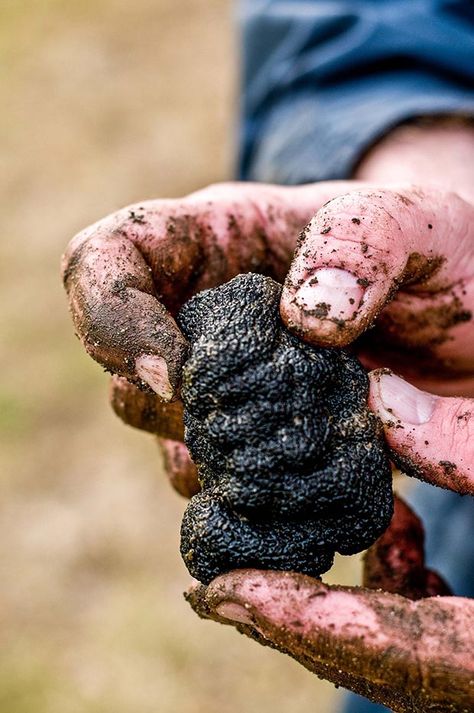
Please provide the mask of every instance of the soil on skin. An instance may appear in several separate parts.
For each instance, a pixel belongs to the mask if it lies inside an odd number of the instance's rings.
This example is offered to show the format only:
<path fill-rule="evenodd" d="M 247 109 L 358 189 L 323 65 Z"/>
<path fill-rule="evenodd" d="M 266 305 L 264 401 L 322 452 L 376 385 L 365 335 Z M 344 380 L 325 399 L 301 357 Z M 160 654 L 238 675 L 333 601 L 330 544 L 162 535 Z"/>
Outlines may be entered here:
<path fill-rule="evenodd" d="M 236 45 L 231 24 L 231 3 L 218 0 L 48 0 L 32 3 L 6 0 L 0 4 L 0 52 L 2 63 L 0 130 L 4 181 L 1 188 L 2 239 L 0 243 L 0 462 L 2 506 L 0 513 L 1 594 L 0 710 L 9 713 L 203 713 L 237 713 L 254 710 L 264 713 L 308 713 L 317 703 L 318 713 L 333 711 L 335 690 L 284 657 L 249 643 L 230 629 L 199 621 L 180 596 L 190 581 L 179 555 L 179 525 L 185 505 L 165 481 L 153 437 L 124 426 L 108 406 L 109 379 L 85 353 L 74 335 L 59 274 L 59 256 L 76 231 L 122 206 L 145 198 L 179 196 L 232 175 L 232 158 Z M 341 581 L 355 579 L 356 565 L 350 562 L 333 575 Z"/>

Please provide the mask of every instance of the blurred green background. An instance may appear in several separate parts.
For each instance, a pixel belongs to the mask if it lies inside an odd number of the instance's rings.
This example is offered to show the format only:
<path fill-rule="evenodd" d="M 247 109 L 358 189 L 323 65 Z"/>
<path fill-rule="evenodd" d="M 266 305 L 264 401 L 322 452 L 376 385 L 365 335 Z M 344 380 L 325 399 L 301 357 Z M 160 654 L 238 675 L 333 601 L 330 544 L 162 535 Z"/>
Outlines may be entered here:
<path fill-rule="evenodd" d="M 233 629 L 198 620 L 181 597 L 189 579 L 178 555 L 179 522 L 185 504 L 166 484 L 153 438 L 125 427 L 114 417 L 107 404 L 108 378 L 84 353 L 73 332 L 59 278 L 59 257 L 70 237 L 84 226 L 127 203 L 159 196 L 177 196 L 231 176 L 235 124 L 237 45 L 229 2 L 217 0 L 2 0 L 0 7 L 1 100 L 0 123 L 1 148 L 0 339 L 0 417 L 2 506 L 0 512 L 0 711 L 7 713 L 242 713 L 325 713 L 335 710 L 336 689 L 320 681 L 287 658 L 240 637 Z M 330 580 L 355 581 L 359 562 L 348 560 L 331 572 Z"/>

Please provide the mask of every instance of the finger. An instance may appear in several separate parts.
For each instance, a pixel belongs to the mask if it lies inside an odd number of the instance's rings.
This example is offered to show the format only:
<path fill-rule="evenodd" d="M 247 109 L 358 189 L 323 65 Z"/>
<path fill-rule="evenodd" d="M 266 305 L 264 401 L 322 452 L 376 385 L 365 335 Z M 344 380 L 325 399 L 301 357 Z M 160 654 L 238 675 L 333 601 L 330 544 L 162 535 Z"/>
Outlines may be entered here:
<path fill-rule="evenodd" d="M 122 377 L 113 376 L 111 380 L 110 400 L 114 412 L 128 425 L 171 439 L 179 441 L 184 439 L 183 410 L 182 402 L 165 403 L 154 393 L 145 392 Z"/>
<path fill-rule="evenodd" d="M 408 334 L 417 342 L 407 346 L 437 346 L 453 336 L 473 342 L 472 328 L 466 325 L 474 305 L 474 287 L 472 277 L 474 226 L 474 207 L 454 194 L 446 194 L 434 189 L 423 191 L 413 188 L 382 190 L 365 189 L 334 199 L 319 211 L 302 233 L 282 295 L 281 312 L 286 324 L 308 341 L 327 346 L 347 345 L 368 328 L 400 288 L 411 294 L 391 313 L 392 323 L 386 327 L 394 342 L 405 342 Z M 453 354 L 453 344 L 448 347 Z"/>
<path fill-rule="evenodd" d="M 467 394 L 472 392 L 474 367 L 474 330 L 472 326 L 473 284 L 472 280 L 458 280 L 457 284 L 452 284 L 449 289 L 442 289 L 439 293 L 429 292 L 419 295 L 408 292 L 399 291 L 393 300 L 381 313 L 372 329 L 359 342 L 358 347 L 365 355 L 376 359 L 377 365 L 390 366 L 403 373 L 410 379 L 423 379 L 426 383 L 443 381 L 450 394 L 457 393 Z M 454 390 L 461 387 L 470 391 Z"/>
<path fill-rule="evenodd" d="M 398 711 L 429 711 L 442 704 L 453 710 L 468 710 L 473 700 L 472 690 L 474 633 L 470 624 L 474 611 L 474 601 L 447 597 L 412 602 L 396 595 L 357 588 L 329 587 L 307 576 L 290 573 L 239 570 L 217 578 L 207 588 L 200 586 L 188 594 L 189 601 L 201 616 L 213 618 L 224 623 L 237 623 L 238 629 L 259 641 L 287 653 L 318 675 Z"/>
<path fill-rule="evenodd" d="M 198 493 L 201 489 L 198 478 L 197 469 L 191 458 L 188 450 L 183 442 L 164 438 L 158 438 L 158 443 L 163 459 L 166 474 L 175 490 L 184 497 L 189 498 Z"/>
<path fill-rule="evenodd" d="M 386 441 L 392 450 L 392 460 L 407 474 L 462 494 L 474 494 L 474 419 L 474 403 L 472 399 L 436 396 L 418 389 L 388 370 L 377 370 L 370 373 L 369 407 L 380 417 L 384 425 Z"/>
<path fill-rule="evenodd" d="M 158 444 L 162 456 L 165 473 L 176 491 L 185 497 L 190 498 L 200 490 L 196 468 L 183 441 L 184 435 L 183 412 L 182 402 L 164 403 L 154 394 L 144 392 L 123 378 L 115 376 L 111 380 L 111 404 L 116 414 L 128 425 L 159 435 Z"/>
<path fill-rule="evenodd" d="M 83 231 L 72 240 L 63 259 L 63 276 L 77 333 L 89 354 L 107 369 L 136 383 L 150 386 L 164 401 L 176 397 L 182 365 L 186 352 L 186 343 L 173 318 L 180 307 L 193 293 L 224 282 L 239 273 L 250 271 L 262 272 L 282 279 L 287 269 L 298 232 L 322 202 L 348 188 L 347 182 L 303 187 L 285 188 L 252 184 L 226 184 L 211 187 L 180 200 L 151 201 L 121 210 Z"/>
<path fill-rule="evenodd" d="M 381 340 L 375 340 L 370 354 L 365 348 L 363 352 L 357 349 L 357 356 L 368 372 L 382 367 L 392 369 L 407 379 L 421 390 L 435 393 L 440 396 L 456 396 L 461 394 L 465 397 L 474 397 L 474 375 L 468 376 L 457 376 L 438 370 L 434 371 L 426 368 L 426 364 L 420 364 L 416 356 L 407 352 L 388 353 Z M 362 340 L 369 342 L 369 338 L 374 330 L 370 330 L 367 334 L 367 340 Z M 420 361 L 424 361 L 423 356 Z"/>
<path fill-rule="evenodd" d="M 394 513 L 391 523 L 385 532 L 367 551 L 364 556 L 363 586 L 370 589 L 377 589 L 401 595 L 413 600 L 429 596 L 445 596 L 451 594 L 450 588 L 437 573 L 425 568 L 424 531 L 421 521 L 401 498 L 394 496 Z"/>
<path fill-rule="evenodd" d="M 169 313 L 157 299 L 153 279 L 149 268 L 142 255 L 130 239 L 119 231 L 121 221 L 117 219 L 100 225 L 76 247 L 72 246 L 66 262 L 64 280 L 77 333 L 89 354 L 112 372 L 152 387 L 163 400 L 170 400 L 178 388 L 182 363 L 186 354 L 186 341 Z"/>

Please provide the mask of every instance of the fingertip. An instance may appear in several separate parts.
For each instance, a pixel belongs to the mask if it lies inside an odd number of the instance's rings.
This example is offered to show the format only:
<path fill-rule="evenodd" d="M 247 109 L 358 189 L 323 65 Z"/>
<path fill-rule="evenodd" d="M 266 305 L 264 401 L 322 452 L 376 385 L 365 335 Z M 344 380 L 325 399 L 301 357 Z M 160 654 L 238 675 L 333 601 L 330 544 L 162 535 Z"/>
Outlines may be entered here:
<path fill-rule="evenodd" d="M 420 390 L 386 369 L 370 373 L 369 407 L 383 422 L 386 442 L 391 450 L 391 458 L 399 468 L 409 475 L 462 494 L 474 494 L 473 456 L 471 416 L 472 400 L 455 397 L 442 397 Z"/>
<path fill-rule="evenodd" d="M 370 383 L 369 404 L 370 408 L 376 412 L 385 424 L 395 421 L 399 424 L 405 424 L 419 426 L 430 421 L 437 403 L 438 397 L 432 394 L 422 391 L 397 375 L 389 369 L 378 369 L 369 374 Z"/>
<path fill-rule="evenodd" d="M 192 460 L 186 445 L 181 441 L 168 438 L 159 437 L 157 441 L 163 457 L 165 472 L 172 486 L 179 494 L 188 499 L 200 492 L 201 488 L 198 477 L 197 468 L 195 464 Z"/>
<path fill-rule="evenodd" d="M 137 376 L 149 386 L 163 401 L 168 402 L 172 399 L 174 392 L 169 377 L 168 366 L 164 358 L 156 355 L 142 355 L 135 360 L 135 369 Z"/>
<path fill-rule="evenodd" d="M 231 602 L 222 602 L 216 606 L 215 611 L 218 616 L 234 623 L 243 623 L 251 626 L 254 622 L 253 618 L 248 610 L 242 605 Z"/>
<path fill-rule="evenodd" d="M 361 309 L 364 302 L 365 288 L 363 281 L 351 272 L 337 268 L 324 267 L 317 270 L 296 287 L 288 280 L 283 289 L 281 301 L 281 315 L 288 328 L 299 335 L 306 341 L 323 346 L 346 346 L 358 335 L 362 328 L 361 321 Z"/>
<path fill-rule="evenodd" d="M 345 320 L 349 320 L 354 318 L 361 304 L 365 289 L 358 278 L 349 271 L 337 268 L 324 267 L 317 270 L 298 287 L 294 296 L 294 300 L 301 308 L 304 313 L 310 314 L 315 313 L 320 318 L 329 318 Z"/>
<path fill-rule="evenodd" d="M 226 609 L 226 605 L 230 603 L 243 608 L 247 611 L 249 616 L 260 616 L 268 614 L 267 609 L 274 599 L 277 592 L 282 600 L 283 589 L 281 588 L 282 580 L 287 579 L 288 573 L 269 570 L 245 569 L 236 569 L 216 577 L 207 587 L 206 598 L 211 608 L 225 618 L 232 619 L 232 613 L 231 608 L 227 610 L 227 615 L 223 614 Z M 284 591 L 288 591 L 286 586 Z"/>
<path fill-rule="evenodd" d="M 372 370 L 368 373 L 369 383 L 369 388 L 368 405 L 371 410 L 384 420 L 379 412 L 381 411 L 382 404 L 380 390 L 380 383 L 383 376 L 385 375 L 389 376 L 393 374 L 392 370 L 387 368 L 379 368 Z"/>

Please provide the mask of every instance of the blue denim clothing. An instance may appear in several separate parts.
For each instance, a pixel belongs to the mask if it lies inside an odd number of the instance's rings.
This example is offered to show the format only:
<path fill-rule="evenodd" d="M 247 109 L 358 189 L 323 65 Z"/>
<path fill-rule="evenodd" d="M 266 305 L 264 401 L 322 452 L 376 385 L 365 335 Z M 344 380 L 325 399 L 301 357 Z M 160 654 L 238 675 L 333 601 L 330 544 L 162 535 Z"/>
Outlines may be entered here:
<path fill-rule="evenodd" d="M 474 115 L 474 0 L 240 0 L 239 11 L 242 28 L 243 56 L 239 174 L 242 179 L 293 184 L 350 177 L 364 152 L 394 126 L 417 117 L 443 115 Z M 445 577 L 458 595 L 474 596 L 474 499 L 460 496 L 420 483 L 414 488 L 410 501 L 424 522 L 427 536 L 427 562 Z M 345 713 L 375 713 L 387 710 L 352 694 L 347 697 Z"/>
<path fill-rule="evenodd" d="M 241 129 L 239 173 L 243 179 L 290 184 L 349 177 L 364 151 L 394 126 L 408 119 L 425 115 L 474 114 L 474 2 L 467 0 L 241 0 L 239 4 L 243 46 Z"/>

